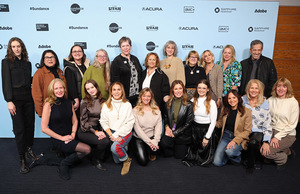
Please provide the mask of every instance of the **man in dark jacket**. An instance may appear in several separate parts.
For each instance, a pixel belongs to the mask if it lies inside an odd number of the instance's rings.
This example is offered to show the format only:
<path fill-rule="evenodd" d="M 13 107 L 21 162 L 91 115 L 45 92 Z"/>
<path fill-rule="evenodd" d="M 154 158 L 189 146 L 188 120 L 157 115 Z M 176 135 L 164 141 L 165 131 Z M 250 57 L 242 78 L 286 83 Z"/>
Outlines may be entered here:
<path fill-rule="evenodd" d="M 241 85 L 239 89 L 239 90 L 242 96 L 246 93 L 246 86 L 250 79 L 257 79 L 259 80 L 265 85 L 264 94 L 265 97 L 270 97 L 271 95 L 272 88 L 275 83 L 277 80 L 277 74 L 275 66 L 272 59 L 262 56 L 263 46 L 263 42 L 259 40 L 253 40 L 250 45 L 250 50 L 251 56 L 247 59 L 241 61 L 242 68 L 242 72 Z"/>

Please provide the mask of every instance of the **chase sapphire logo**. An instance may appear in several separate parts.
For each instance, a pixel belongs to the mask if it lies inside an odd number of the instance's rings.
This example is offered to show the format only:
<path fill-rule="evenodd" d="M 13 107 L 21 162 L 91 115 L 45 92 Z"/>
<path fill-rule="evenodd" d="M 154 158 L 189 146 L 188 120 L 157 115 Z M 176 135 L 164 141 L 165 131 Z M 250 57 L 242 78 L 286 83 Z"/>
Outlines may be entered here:
<path fill-rule="evenodd" d="M 77 4 L 75 3 L 71 5 L 70 9 L 73 14 L 77 14 L 82 10 L 84 9 L 82 8 Z"/>
<path fill-rule="evenodd" d="M 117 31 L 120 29 L 122 29 L 122 27 L 119 27 L 118 24 L 114 23 L 111 23 L 109 26 L 109 30 L 113 33 L 119 32 Z"/>
<path fill-rule="evenodd" d="M 7 4 L 0 4 L 0 12 L 9 12 L 9 5 Z"/>
<path fill-rule="evenodd" d="M 155 50 L 156 47 L 159 47 L 155 45 L 155 43 L 151 41 L 150 41 L 146 44 L 146 48 L 148 51 L 152 51 Z"/>
<path fill-rule="evenodd" d="M 47 24 L 36 24 L 36 30 L 39 31 L 49 31 L 49 25 Z"/>
<path fill-rule="evenodd" d="M 254 31 L 253 30 L 253 27 L 249 27 L 248 30 L 250 32 Z"/>
<path fill-rule="evenodd" d="M 83 49 L 87 49 L 87 42 L 74 42 L 74 45 L 80 45 Z"/>
<path fill-rule="evenodd" d="M 220 12 L 220 8 L 218 7 L 217 7 L 214 9 L 215 13 L 219 13 Z"/>

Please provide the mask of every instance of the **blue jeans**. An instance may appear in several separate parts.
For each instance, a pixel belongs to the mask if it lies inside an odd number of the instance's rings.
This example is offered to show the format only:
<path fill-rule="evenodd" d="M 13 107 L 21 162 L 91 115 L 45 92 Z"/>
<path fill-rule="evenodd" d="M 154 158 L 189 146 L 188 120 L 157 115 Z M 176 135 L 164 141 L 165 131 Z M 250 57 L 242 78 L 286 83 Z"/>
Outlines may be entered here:
<path fill-rule="evenodd" d="M 129 134 L 123 137 L 121 137 L 122 139 L 122 141 L 117 142 L 113 142 L 113 144 L 111 146 L 112 155 L 115 163 L 119 163 L 124 161 L 127 160 L 128 157 L 126 147 L 130 141 L 132 137 L 132 132 L 129 133 Z"/>
<path fill-rule="evenodd" d="M 243 149 L 244 148 L 240 145 L 235 144 L 234 147 L 235 148 L 227 149 L 226 148 L 226 147 L 231 141 L 234 137 L 234 134 L 231 132 L 227 130 L 225 130 L 223 134 L 222 138 L 218 146 L 217 147 L 214 157 L 214 159 L 213 164 L 216 166 L 224 166 L 227 162 L 229 160 L 234 164 L 239 164 L 241 161 L 241 152 Z"/>

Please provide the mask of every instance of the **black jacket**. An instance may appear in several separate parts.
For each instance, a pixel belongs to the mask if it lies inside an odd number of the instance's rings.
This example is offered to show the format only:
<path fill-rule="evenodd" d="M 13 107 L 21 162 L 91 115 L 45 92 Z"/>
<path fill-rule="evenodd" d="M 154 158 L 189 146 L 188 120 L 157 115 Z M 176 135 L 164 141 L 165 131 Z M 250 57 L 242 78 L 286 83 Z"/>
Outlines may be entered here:
<path fill-rule="evenodd" d="M 277 80 L 277 72 L 275 66 L 273 62 L 274 61 L 269 58 L 265 57 L 261 55 L 260 60 L 259 58 L 257 70 L 255 78 L 259 80 L 265 85 L 264 96 L 268 98 L 269 97 L 271 96 L 271 92 L 273 86 Z M 239 89 L 239 90 L 242 96 L 246 93 L 246 88 L 248 81 L 249 83 L 251 72 L 252 72 L 253 64 L 251 57 L 251 56 L 249 58 L 242 61 L 241 60 L 242 70 L 241 85 Z"/>
<path fill-rule="evenodd" d="M 150 82 L 150 88 L 152 91 L 154 95 L 155 100 L 161 111 L 164 107 L 163 104 L 163 97 L 164 97 L 170 93 L 170 89 L 169 80 L 166 74 L 159 68 L 157 68 Z M 142 89 L 142 85 L 146 77 L 147 71 L 147 69 L 145 69 L 142 73 L 140 85 L 140 90 Z"/>
<path fill-rule="evenodd" d="M 114 60 L 112 61 L 110 73 L 111 73 L 111 83 L 117 82 L 121 82 L 123 84 L 127 100 L 128 99 L 129 99 L 130 80 L 131 76 L 131 72 L 129 63 L 127 58 L 123 57 L 121 54 L 114 58 Z M 142 68 L 138 59 L 138 58 L 133 55 L 130 55 L 130 59 L 133 63 L 137 71 L 138 75 L 138 84 L 141 80 L 141 78 Z"/>
<path fill-rule="evenodd" d="M 189 101 L 187 106 L 181 103 L 181 104 L 177 118 L 176 127 L 174 131 L 173 130 L 173 134 L 175 137 L 175 143 L 178 144 L 190 144 L 192 139 L 192 134 L 191 125 L 194 117 L 193 112 L 193 106 L 191 102 Z M 167 107 L 167 103 L 166 102 L 164 121 L 165 125 L 170 125 L 168 126 L 172 129 L 171 123 L 174 116 L 174 100 L 170 108 Z"/>

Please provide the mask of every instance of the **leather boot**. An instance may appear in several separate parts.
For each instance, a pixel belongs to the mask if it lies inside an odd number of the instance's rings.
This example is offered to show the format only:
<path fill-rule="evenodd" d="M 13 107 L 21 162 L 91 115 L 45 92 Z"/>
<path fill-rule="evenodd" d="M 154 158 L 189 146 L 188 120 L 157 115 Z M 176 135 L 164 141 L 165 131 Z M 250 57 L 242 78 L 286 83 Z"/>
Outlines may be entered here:
<path fill-rule="evenodd" d="M 26 156 L 27 158 L 32 160 L 36 160 L 40 158 L 40 156 L 37 156 L 33 153 L 32 148 L 33 147 L 27 147 Z"/>
<path fill-rule="evenodd" d="M 95 158 L 92 158 L 92 163 L 97 169 L 105 171 L 106 169 L 101 163 L 99 159 Z"/>
<path fill-rule="evenodd" d="M 74 153 L 68 156 L 64 159 L 62 160 L 58 169 L 59 175 L 62 179 L 67 180 L 71 179 L 70 178 L 69 171 L 69 166 L 71 166 L 75 161 L 79 160 L 79 158 L 77 154 L 78 153 Z"/>
<path fill-rule="evenodd" d="M 123 167 L 121 171 L 121 175 L 126 175 L 129 171 L 131 163 L 131 161 L 132 159 L 128 157 L 127 160 L 126 159 L 123 163 Z"/>
<path fill-rule="evenodd" d="M 40 159 L 34 160 L 33 160 L 31 164 L 29 166 L 30 169 L 34 168 L 35 166 L 42 165 L 55 166 L 59 166 L 62 160 L 62 158 L 57 158 L 55 154 L 46 154 L 44 155 L 40 155 L 42 156 L 38 158 Z"/>
<path fill-rule="evenodd" d="M 20 155 L 20 165 L 21 165 L 20 169 L 20 173 L 25 174 L 29 172 L 29 168 L 27 166 L 26 162 L 25 155 Z"/>

